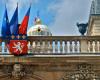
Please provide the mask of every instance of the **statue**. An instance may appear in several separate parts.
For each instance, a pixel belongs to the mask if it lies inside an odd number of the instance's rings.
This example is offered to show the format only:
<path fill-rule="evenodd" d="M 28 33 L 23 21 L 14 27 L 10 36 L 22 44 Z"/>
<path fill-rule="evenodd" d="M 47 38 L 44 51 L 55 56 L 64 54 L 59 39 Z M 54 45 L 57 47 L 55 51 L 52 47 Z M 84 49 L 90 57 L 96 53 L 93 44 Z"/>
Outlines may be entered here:
<path fill-rule="evenodd" d="M 87 30 L 88 23 L 84 24 L 86 23 L 79 23 L 81 24 L 77 23 L 77 27 L 79 28 L 79 31 L 83 36 L 86 32 L 86 28 Z"/>

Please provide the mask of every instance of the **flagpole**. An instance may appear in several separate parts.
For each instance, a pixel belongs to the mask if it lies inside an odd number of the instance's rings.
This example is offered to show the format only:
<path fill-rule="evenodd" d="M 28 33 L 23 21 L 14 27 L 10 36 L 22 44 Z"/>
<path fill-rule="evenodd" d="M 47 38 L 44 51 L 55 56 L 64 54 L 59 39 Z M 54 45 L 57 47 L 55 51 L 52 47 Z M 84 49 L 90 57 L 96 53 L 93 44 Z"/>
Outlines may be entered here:
<path fill-rule="evenodd" d="M 17 2 L 17 9 L 18 9 L 18 2 Z M 19 27 L 19 22 L 18 22 L 18 27 Z M 18 14 L 18 10 L 17 10 L 17 14 Z M 19 21 L 19 20 L 18 20 Z"/>

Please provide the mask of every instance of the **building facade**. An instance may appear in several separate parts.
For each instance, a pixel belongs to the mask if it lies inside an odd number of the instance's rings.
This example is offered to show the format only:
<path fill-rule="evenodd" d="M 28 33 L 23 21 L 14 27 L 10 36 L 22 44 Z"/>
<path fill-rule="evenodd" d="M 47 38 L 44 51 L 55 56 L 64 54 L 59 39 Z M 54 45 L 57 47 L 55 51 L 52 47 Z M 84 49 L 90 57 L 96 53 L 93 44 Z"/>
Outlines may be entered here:
<path fill-rule="evenodd" d="M 100 6 L 99 3 L 100 1 L 98 0 L 93 0 L 92 6 L 91 9 L 94 9 L 91 13 L 89 18 L 87 34 L 86 36 L 51 36 L 51 32 L 46 27 L 42 26 L 41 28 L 40 20 L 36 23 L 35 29 L 33 28 L 31 29 L 30 27 L 28 34 L 29 34 L 28 41 L 28 55 L 24 56 L 19 56 L 9 55 L 6 45 L 6 41 L 8 40 L 2 40 L 1 38 L 1 45 L 2 43 L 5 45 L 1 46 L 0 47 L 0 80 L 100 80 L 100 28 L 99 30 L 100 22 L 100 17 L 99 13 L 100 9 L 98 6 Z M 49 32 L 49 33 L 42 36 L 42 33 L 39 32 L 43 31 L 45 33 Z M 99 5 L 97 6 L 94 8 L 95 5 Z M 37 23 L 38 23 L 39 26 L 37 26 Z M 33 33 L 33 34 L 32 36 L 31 33 Z M 94 11 L 95 13 L 95 14 L 93 13 Z M 37 35 L 33 36 L 35 34 Z"/>
<path fill-rule="evenodd" d="M 88 27 L 87 35 L 92 36 L 99 36 L 100 34 L 100 0 L 93 0 L 92 3 L 90 13 L 89 23 L 88 21 L 89 24 Z"/>

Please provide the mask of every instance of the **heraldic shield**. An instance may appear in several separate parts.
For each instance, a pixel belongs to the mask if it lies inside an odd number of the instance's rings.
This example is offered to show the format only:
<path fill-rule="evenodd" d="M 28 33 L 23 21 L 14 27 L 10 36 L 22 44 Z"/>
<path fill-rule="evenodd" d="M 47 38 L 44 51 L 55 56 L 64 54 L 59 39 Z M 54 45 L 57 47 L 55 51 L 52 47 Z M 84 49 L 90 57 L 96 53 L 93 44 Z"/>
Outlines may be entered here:
<path fill-rule="evenodd" d="M 8 48 L 10 53 L 17 56 L 22 55 L 26 55 L 28 50 L 28 48 L 27 44 L 28 44 L 27 40 L 23 39 L 12 39 L 9 41 Z"/>
<path fill-rule="evenodd" d="M 27 40 L 10 40 L 9 47 L 10 45 L 9 49 L 10 53 L 16 55 L 23 55 L 27 54 L 28 47 L 27 46 Z"/>

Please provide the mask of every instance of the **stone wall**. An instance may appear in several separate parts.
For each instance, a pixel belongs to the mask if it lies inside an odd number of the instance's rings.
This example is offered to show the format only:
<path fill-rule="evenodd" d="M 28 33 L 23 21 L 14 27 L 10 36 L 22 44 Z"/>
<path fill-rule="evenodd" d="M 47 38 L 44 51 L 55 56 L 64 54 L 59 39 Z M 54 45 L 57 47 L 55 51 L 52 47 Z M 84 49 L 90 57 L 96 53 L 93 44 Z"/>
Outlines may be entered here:
<path fill-rule="evenodd" d="M 100 56 L 90 56 L 92 57 L 86 56 L 69 56 L 71 57 L 67 56 L 51 57 L 16 57 L 12 56 L 14 57 L 1 57 L 0 60 L 1 58 L 0 62 L 1 60 L 0 67 L 0 80 L 100 80 L 99 76 L 100 70 Z"/>

